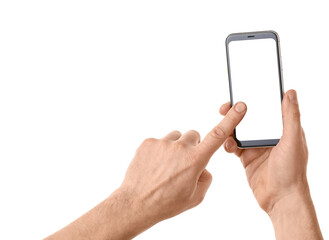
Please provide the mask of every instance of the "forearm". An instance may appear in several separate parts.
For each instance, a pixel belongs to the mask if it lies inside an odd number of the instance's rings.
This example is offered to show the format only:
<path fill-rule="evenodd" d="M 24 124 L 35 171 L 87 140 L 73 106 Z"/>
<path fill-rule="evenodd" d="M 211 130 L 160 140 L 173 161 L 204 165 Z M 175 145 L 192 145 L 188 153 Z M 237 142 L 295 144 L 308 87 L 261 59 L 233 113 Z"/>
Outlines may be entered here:
<path fill-rule="evenodd" d="M 119 189 L 108 198 L 91 210 L 70 224 L 54 234 L 45 239 L 47 240 L 64 239 L 95 239 L 100 240 L 131 239 L 153 225 L 154 223 L 147 219 L 142 204 L 131 197 Z"/>
<path fill-rule="evenodd" d="M 300 240 L 304 239 L 321 240 L 323 239 L 317 219 L 315 209 L 308 189 L 305 191 L 292 194 L 282 199 L 274 205 L 273 209 L 269 214 L 275 230 L 276 240 L 282 240 L 291 239 Z"/>

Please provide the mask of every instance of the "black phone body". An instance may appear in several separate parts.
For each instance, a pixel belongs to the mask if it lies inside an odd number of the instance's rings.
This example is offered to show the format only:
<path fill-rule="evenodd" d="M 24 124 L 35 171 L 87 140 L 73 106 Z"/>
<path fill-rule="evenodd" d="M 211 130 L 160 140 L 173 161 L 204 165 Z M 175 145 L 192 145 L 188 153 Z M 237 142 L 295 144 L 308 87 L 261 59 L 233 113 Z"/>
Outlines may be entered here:
<path fill-rule="evenodd" d="M 226 39 L 226 50 L 231 107 L 237 102 L 242 101 L 246 103 L 248 109 L 244 118 L 234 131 L 234 136 L 239 148 L 267 147 L 274 146 L 278 143 L 282 135 L 283 123 L 282 119 L 281 104 L 284 92 L 283 88 L 282 65 L 281 60 L 279 36 L 275 31 L 262 31 L 258 32 L 232 33 Z"/>

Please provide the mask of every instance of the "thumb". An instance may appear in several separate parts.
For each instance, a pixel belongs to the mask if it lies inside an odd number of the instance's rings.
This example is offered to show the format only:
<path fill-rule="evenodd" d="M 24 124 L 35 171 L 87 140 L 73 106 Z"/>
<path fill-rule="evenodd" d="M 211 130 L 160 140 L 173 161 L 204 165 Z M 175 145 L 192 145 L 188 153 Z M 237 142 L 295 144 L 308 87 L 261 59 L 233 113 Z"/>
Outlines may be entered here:
<path fill-rule="evenodd" d="M 300 119 L 300 114 L 298 102 L 297 98 L 297 94 L 295 90 L 290 90 L 285 93 L 282 104 L 283 126 L 283 137 L 286 138 L 294 138 L 300 134 L 302 130 Z"/>
<path fill-rule="evenodd" d="M 209 188 L 212 181 L 212 177 L 211 173 L 204 169 L 200 176 L 198 180 L 197 185 L 194 196 L 193 197 L 192 203 L 193 207 L 199 205 L 203 200 Z"/>

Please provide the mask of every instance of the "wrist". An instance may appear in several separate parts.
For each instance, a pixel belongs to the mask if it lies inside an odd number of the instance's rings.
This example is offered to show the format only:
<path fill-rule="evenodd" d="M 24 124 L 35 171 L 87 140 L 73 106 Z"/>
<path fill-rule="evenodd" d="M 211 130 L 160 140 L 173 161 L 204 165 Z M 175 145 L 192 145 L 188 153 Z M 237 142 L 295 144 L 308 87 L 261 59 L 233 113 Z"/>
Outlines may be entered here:
<path fill-rule="evenodd" d="M 313 203 L 310 193 L 308 185 L 306 185 L 292 192 L 279 200 L 274 204 L 272 209 L 268 213 L 273 225 L 275 231 L 276 239 L 323 239 L 321 233 L 317 219 L 316 214 Z"/>
<path fill-rule="evenodd" d="M 121 187 L 120 187 L 107 198 L 104 202 L 105 208 L 109 208 L 108 215 L 111 220 L 112 224 L 110 224 L 113 231 L 114 236 L 122 236 L 117 239 L 131 239 L 152 226 L 157 223 L 150 217 L 149 210 L 145 202 L 133 193 Z"/>
<path fill-rule="evenodd" d="M 302 186 L 298 187 L 276 201 L 273 205 L 271 209 L 267 212 L 272 222 L 288 213 L 293 212 L 303 207 L 309 206 L 311 204 L 313 205 L 309 189 L 308 184 L 303 184 Z"/>

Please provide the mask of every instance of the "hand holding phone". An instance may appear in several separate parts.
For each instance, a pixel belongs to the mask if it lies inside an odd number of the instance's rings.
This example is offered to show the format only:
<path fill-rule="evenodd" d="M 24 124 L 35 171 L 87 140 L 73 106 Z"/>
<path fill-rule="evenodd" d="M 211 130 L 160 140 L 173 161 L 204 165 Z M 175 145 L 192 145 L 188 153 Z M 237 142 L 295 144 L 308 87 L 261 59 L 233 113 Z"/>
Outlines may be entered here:
<path fill-rule="evenodd" d="M 283 131 L 283 135 L 278 144 L 274 147 L 255 148 L 243 149 L 237 148 L 237 144 L 231 135 L 224 144 L 224 147 L 227 152 L 234 153 L 239 157 L 246 171 L 247 179 L 254 195 L 260 206 L 269 216 L 273 224 L 275 231 L 276 239 L 323 239 L 317 219 L 310 193 L 306 174 L 306 170 L 308 159 L 308 151 L 304 132 L 301 125 L 299 109 L 296 92 L 290 89 L 284 96 L 282 103 L 283 122 L 284 126 Z M 221 106 L 220 113 L 225 116 L 231 107 L 229 102 Z"/>

